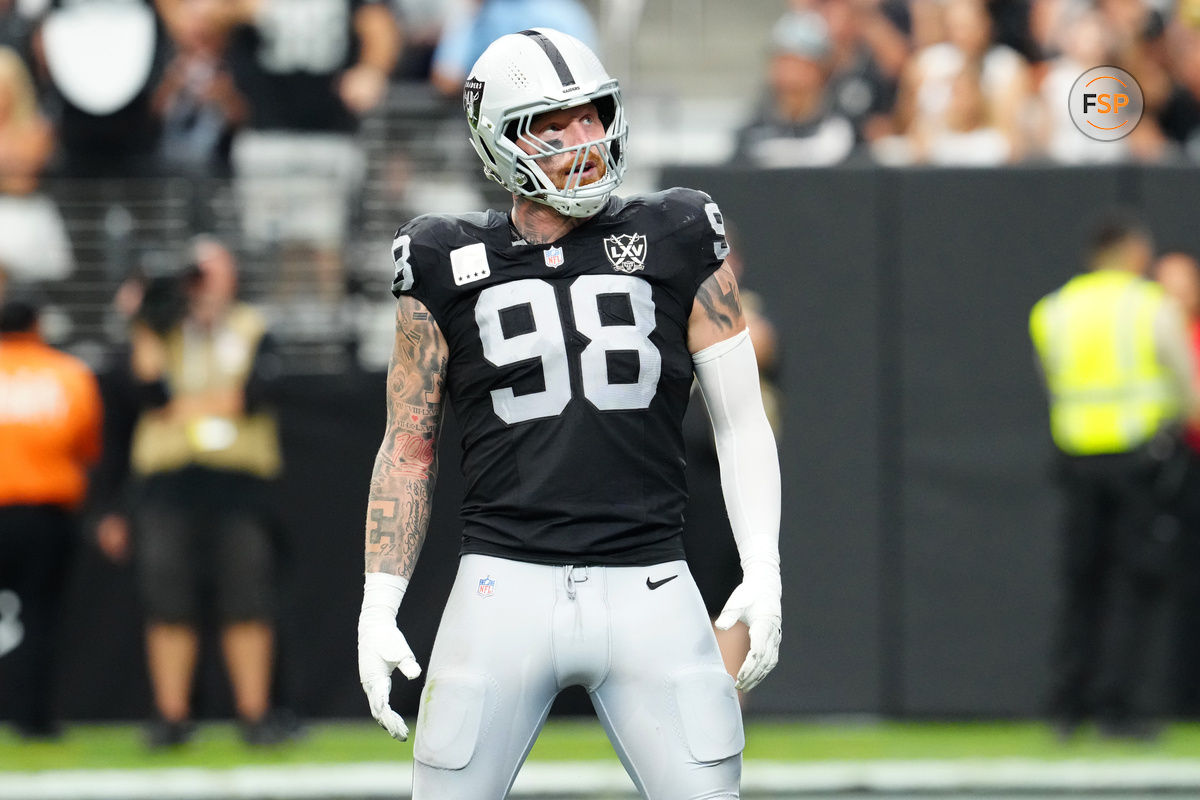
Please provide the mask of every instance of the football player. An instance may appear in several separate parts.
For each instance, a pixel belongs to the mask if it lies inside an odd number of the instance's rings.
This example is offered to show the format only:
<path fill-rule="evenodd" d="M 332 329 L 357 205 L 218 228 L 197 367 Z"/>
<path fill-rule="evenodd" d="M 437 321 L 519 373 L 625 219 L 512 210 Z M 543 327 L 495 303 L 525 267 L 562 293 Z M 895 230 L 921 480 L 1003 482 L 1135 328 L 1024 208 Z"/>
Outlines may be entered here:
<path fill-rule="evenodd" d="M 368 507 L 365 594 L 358 628 L 360 677 L 374 717 L 396 739 L 405 740 L 409 729 L 388 703 L 393 669 L 413 680 L 422 671 L 396 624 L 398 610 L 426 534 L 436 471 L 435 456 L 443 404 L 450 399 L 463 426 L 464 528 L 459 569 L 437 634 L 415 728 L 414 800 L 505 798 L 560 689 L 583 685 L 626 770 L 645 798 L 737 798 L 744 736 L 736 689 L 751 690 L 776 665 L 781 625 L 778 541 L 780 486 L 776 447 L 763 410 L 755 360 L 733 275 L 722 262 L 727 250 L 720 210 L 705 193 L 681 188 L 623 199 L 613 196 L 625 170 L 627 126 L 618 85 L 583 43 L 552 29 L 533 29 L 499 38 L 477 61 L 464 87 L 464 104 L 472 142 L 489 176 L 514 194 L 511 212 L 421 216 L 400 229 L 394 241 L 397 335 L 388 377 L 388 425 L 374 468 Z M 752 647 L 735 680 L 725 672 L 702 600 L 684 560 L 681 532 L 686 490 L 681 425 L 694 373 L 714 421 L 725 496 L 744 574 L 717 624 L 748 623 Z"/>

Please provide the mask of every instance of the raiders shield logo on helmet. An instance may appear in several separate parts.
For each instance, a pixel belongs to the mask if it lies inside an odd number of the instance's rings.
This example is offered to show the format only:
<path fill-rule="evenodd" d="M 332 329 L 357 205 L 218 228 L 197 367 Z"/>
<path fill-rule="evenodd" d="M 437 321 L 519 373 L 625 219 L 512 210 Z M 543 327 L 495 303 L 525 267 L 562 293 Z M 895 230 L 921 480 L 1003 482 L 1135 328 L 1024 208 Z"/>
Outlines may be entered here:
<path fill-rule="evenodd" d="M 484 88 L 484 82 L 470 77 L 464 84 L 463 97 L 463 106 L 471 128 L 478 127 L 480 104 Z"/>
<path fill-rule="evenodd" d="M 604 246 L 607 257 L 615 270 L 626 273 L 631 273 L 644 269 L 644 264 L 647 248 L 646 236 L 642 234 L 621 234 L 607 237 L 604 241 Z"/>

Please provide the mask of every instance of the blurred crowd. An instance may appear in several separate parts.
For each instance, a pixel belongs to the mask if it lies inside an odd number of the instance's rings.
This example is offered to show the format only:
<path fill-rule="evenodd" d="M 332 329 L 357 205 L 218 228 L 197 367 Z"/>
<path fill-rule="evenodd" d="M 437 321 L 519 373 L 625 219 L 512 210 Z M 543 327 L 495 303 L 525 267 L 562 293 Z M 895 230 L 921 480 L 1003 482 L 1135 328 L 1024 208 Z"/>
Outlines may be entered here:
<path fill-rule="evenodd" d="M 246 131 L 354 132 L 359 118 L 379 106 L 393 81 L 430 82 L 453 97 L 475 57 L 495 34 L 517 24 L 553 25 L 595 41 L 590 15 L 573 0 L 453 0 L 363 0 L 1 0 L 0 5 L 0 83 L 4 90 L 4 193 L 30 192 L 42 172 L 72 176 L 227 172 L 239 167 L 238 145 Z"/>
<path fill-rule="evenodd" d="M 739 132 L 735 158 L 763 167 L 833 165 L 855 156 L 887 165 L 917 164 L 991 166 L 1027 161 L 1069 164 L 1200 160 L 1200 4 L 1184 0 L 877 0 L 793 0 L 771 31 L 768 89 L 755 118 Z M 1104 65 L 1118 66 L 1135 76 L 1145 96 L 1145 115 L 1131 134 L 1117 142 L 1097 142 L 1079 133 L 1068 114 L 1068 96 L 1073 82 L 1089 68 Z"/>
<path fill-rule="evenodd" d="M 237 213 L 236 245 L 241 252 L 266 252 L 284 273 L 279 283 L 298 286 L 321 301 L 338 301 L 345 293 L 344 253 L 353 224 L 361 212 L 367 159 L 359 128 L 364 117 L 379 109 L 397 83 L 427 88 L 439 113 L 459 108 L 458 92 L 467 69 L 491 39 L 511 29 L 541 25 L 559 27 L 595 45 L 596 33 L 589 12 L 575 0 L 160 0 L 0 0 L 0 230 L 0 281 L 53 283 L 76 271 L 78 230 L 113 229 L 112 200 L 103 198 L 85 224 L 65 223 L 52 187 L 65 179 L 153 180 L 168 177 L 231 180 Z M 139 264 L 127 264 L 104 277 L 115 285 Z M 194 232 L 205 226 L 185 219 Z"/>
<path fill-rule="evenodd" d="M 445 114 L 454 111 L 464 75 L 488 41 L 507 31 L 541 25 L 563 30 L 603 49 L 597 17 L 621 12 L 617 3 L 566 0 L 0 0 L 0 228 L 0 279 L 57 281 L 74 272 L 79 249 L 42 178 L 218 177 L 234 180 L 239 249 L 270 251 L 287 279 L 314 288 L 316 298 L 338 300 L 346 290 L 345 245 L 361 212 L 368 165 L 359 125 L 401 85 L 425 89 Z M 1200 2 L 1186 0 L 772 0 L 779 12 L 763 52 L 745 53 L 746 64 L 765 64 L 761 99 L 746 120 L 728 119 L 732 162 L 764 167 L 821 166 L 847 162 L 988 166 L 1015 163 L 1193 162 L 1200 159 Z M 1097 142 L 1079 133 L 1068 114 L 1067 93 L 1082 71 L 1105 63 L 1122 67 L 1136 77 L 1145 96 L 1145 115 L 1130 135 L 1116 142 Z M 411 171 L 403 153 L 389 157 L 387 181 Z M 622 76 L 629 94 L 637 91 L 636 76 Z"/>

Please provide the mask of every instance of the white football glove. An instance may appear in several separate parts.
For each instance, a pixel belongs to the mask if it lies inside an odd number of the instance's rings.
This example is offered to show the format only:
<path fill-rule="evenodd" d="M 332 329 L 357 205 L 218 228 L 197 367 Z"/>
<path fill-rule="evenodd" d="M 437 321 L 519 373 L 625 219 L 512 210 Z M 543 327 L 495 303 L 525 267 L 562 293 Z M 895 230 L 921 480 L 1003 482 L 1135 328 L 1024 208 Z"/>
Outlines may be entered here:
<path fill-rule="evenodd" d="M 743 582 L 735 588 L 715 622 L 715 626 L 721 630 L 728 630 L 739 620 L 745 622 L 749 628 L 750 646 L 747 656 L 737 675 L 735 686 L 738 690 L 749 692 L 776 666 L 781 639 L 781 578 L 777 565 L 761 562 L 753 562 L 744 566 Z"/>
<path fill-rule="evenodd" d="M 422 670 L 396 623 L 396 615 L 408 584 L 407 580 L 398 576 L 375 572 L 366 574 L 363 603 L 358 624 L 358 663 L 360 680 L 368 700 L 372 716 L 395 740 L 404 741 L 408 738 L 408 729 L 401 716 L 390 707 L 389 700 L 392 683 L 391 674 L 397 667 L 408 680 L 418 677 Z"/>

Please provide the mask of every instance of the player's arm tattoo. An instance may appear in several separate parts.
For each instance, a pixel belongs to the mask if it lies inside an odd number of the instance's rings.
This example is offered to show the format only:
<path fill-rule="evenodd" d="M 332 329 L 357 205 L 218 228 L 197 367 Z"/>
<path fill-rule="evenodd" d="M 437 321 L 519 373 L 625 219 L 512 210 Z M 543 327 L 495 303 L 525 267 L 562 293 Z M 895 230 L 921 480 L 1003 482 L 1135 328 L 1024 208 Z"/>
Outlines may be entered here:
<path fill-rule="evenodd" d="M 366 523 L 365 566 L 368 572 L 382 572 L 410 578 L 423 544 L 428 526 L 437 467 L 436 450 L 442 417 L 444 384 L 448 354 L 448 347 L 433 318 L 419 301 L 405 295 L 398 302 L 396 337 L 387 379 L 387 421 L 385 434 L 376 458 L 370 486 Z"/>
<path fill-rule="evenodd" d="M 722 264 L 720 268 L 711 274 L 697 289 L 689 322 L 689 348 L 693 352 L 741 332 L 746 326 L 737 283 L 732 271 L 727 264 Z"/>

